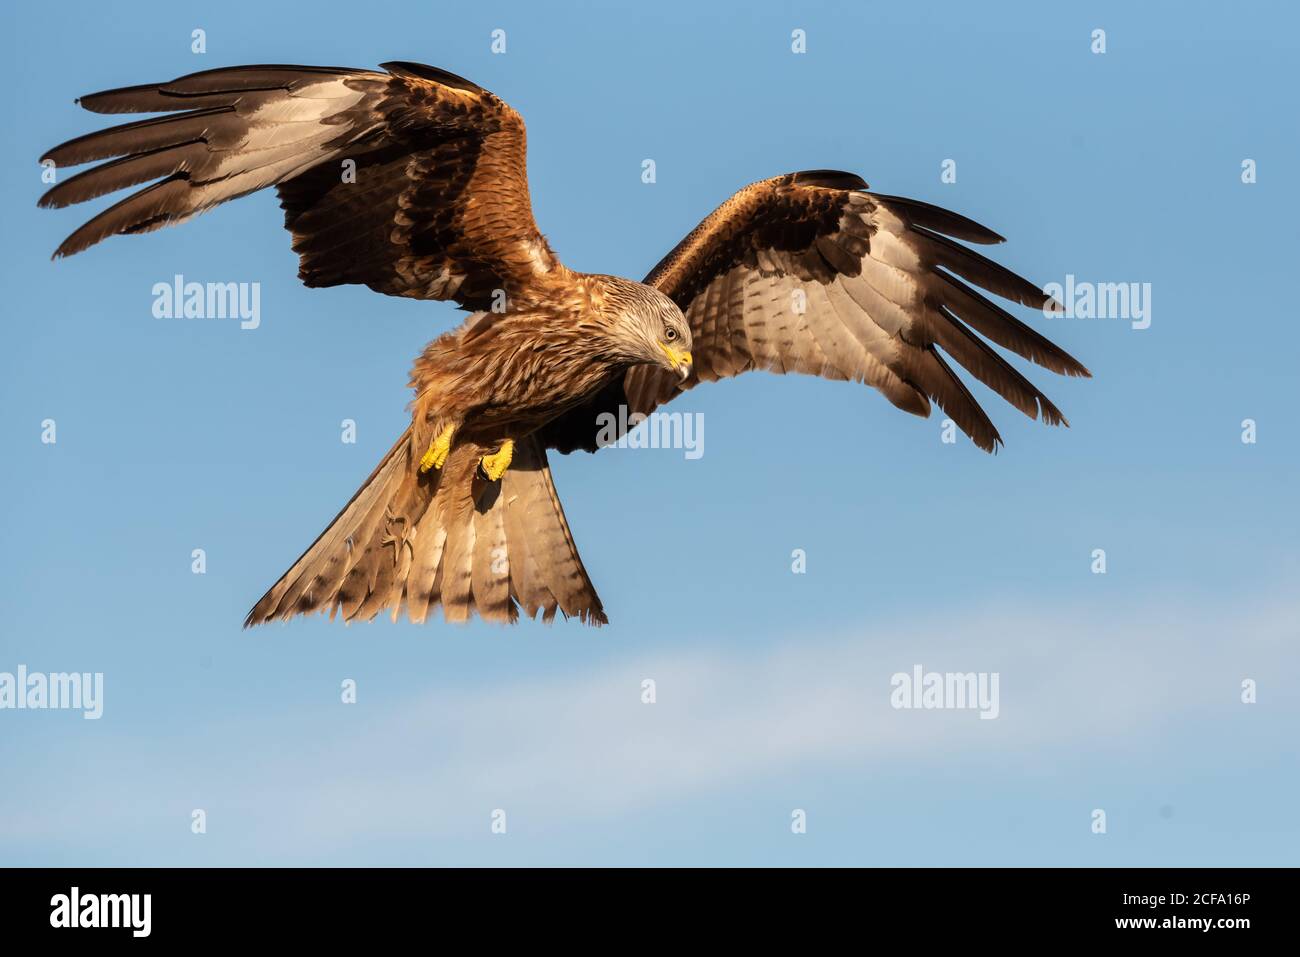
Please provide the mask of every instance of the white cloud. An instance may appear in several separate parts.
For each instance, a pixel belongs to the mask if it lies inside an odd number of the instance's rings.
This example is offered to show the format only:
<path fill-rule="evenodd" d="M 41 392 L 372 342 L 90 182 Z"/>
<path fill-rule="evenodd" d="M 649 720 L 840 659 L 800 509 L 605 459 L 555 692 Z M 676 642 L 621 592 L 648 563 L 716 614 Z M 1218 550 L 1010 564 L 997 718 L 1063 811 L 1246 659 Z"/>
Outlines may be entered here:
<path fill-rule="evenodd" d="M 1293 634 L 1298 604 L 1291 590 L 1283 600 L 1213 610 L 1180 597 L 1154 599 L 1140 608 L 1076 607 L 1048 611 L 998 606 L 909 622 L 864 626 L 856 635 L 792 635 L 779 645 L 710 647 L 703 635 L 695 652 L 631 659 L 557 677 L 469 689 L 447 688 L 432 696 L 383 705 L 370 700 L 354 731 L 323 731 L 320 715 L 293 718 L 288 726 L 250 719 L 244 725 L 215 724 L 186 739 L 184 751 L 159 757 L 149 739 L 122 742 L 107 755 L 57 755 L 60 764 L 131 774 L 131 784 L 101 794 L 63 790 L 36 808 L 12 790 L 0 799 L 0 834 L 61 838 L 71 820 L 90 818 L 141 831 L 157 828 L 157 819 L 203 805 L 213 818 L 234 821 L 241 845 L 269 855 L 310 853 L 322 844 L 485 831 L 489 809 L 503 806 L 536 828 L 563 827 L 578 816 L 617 814 L 703 794 L 795 769 L 820 770 L 887 762 L 925 768 L 975 753 L 1051 762 L 1079 744 L 1135 753 L 1188 723 L 1239 709 L 1240 681 L 1249 676 L 1260 682 L 1261 707 L 1294 725 L 1294 699 L 1277 686 L 1300 660 Z M 899 711 L 889 707 L 890 676 L 918 664 L 929 670 L 1000 673 L 1000 717 L 981 721 L 975 711 Z M 640 681 L 656 680 L 658 703 L 641 704 Z"/>

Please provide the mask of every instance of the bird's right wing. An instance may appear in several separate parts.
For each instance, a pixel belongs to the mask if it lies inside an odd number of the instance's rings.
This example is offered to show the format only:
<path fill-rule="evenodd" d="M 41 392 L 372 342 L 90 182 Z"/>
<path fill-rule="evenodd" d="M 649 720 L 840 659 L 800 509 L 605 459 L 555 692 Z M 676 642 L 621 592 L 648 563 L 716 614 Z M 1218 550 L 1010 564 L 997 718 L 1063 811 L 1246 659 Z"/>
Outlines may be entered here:
<path fill-rule="evenodd" d="M 865 381 L 904 410 L 927 416 L 932 399 L 982 448 L 992 452 L 1001 441 L 997 428 L 941 356 L 941 351 L 1028 416 L 1056 425 L 1065 420 L 1053 403 L 977 334 L 1055 372 L 1087 376 L 1087 370 L 1060 348 L 961 281 L 1036 309 L 1052 306 L 1052 300 L 1031 283 L 948 237 L 984 244 L 1002 242 L 1001 236 L 966 218 L 923 202 L 865 192 L 866 183 L 851 173 L 815 171 L 778 176 L 743 189 L 708 217 L 651 272 L 646 281 L 676 300 L 694 330 L 695 379 L 680 385 L 655 379 L 649 369 L 632 370 L 626 386 L 635 404 L 657 404 L 691 384 L 762 368 Z"/>
<path fill-rule="evenodd" d="M 168 113 L 92 133 L 57 146 L 42 157 L 59 168 L 109 160 L 53 186 L 39 201 L 43 207 L 62 207 L 145 183 L 151 183 L 95 216 L 63 241 L 55 256 L 72 255 L 112 235 L 145 232 L 186 220 L 221 203 L 275 185 L 300 262 L 300 277 L 309 287 L 359 283 L 386 294 L 423 299 L 451 299 L 470 309 L 500 308 L 499 289 L 508 307 L 529 300 L 563 267 L 535 225 L 527 186 L 525 127 L 519 115 L 495 95 L 451 73 L 418 64 L 388 62 L 385 73 L 341 68 L 289 66 L 250 66 L 204 71 L 166 83 L 116 89 L 82 97 L 79 104 L 96 113 Z"/>
<path fill-rule="evenodd" d="M 1041 310 L 1053 309 L 1053 301 L 1031 283 L 955 240 L 984 244 L 1002 242 L 1001 236 L 962 216 L 922 202 L 867 192 L 866 183 L 854 174 L 824 170 L 785 174 L 744 187 L 708 216 L 653 269 L 644 281 L 675 300 L 693 331 L 693 371 L 685 381 L 651 366 L 638 366 L 596 398 L 545 427 L 545 444 L 563 451 L 595 448 L 599 417 L 626 404 L 630 413 L 644 414 L 696 384 L 735 376 L 750 370 L 799 373 L 868 383 L 905 411 L 926 416 L 934 400 L 980 448 L 993 452 L 1002 440 L 994 424 L 946 360 L 945 355 L 1029 417 L 1055 425 L 1065 421 L 1057 407 L 989 343 L 999 346 L 1058 373 L 1085 377 L 1089 372 L 1065 351 L 973 288 Z"/>

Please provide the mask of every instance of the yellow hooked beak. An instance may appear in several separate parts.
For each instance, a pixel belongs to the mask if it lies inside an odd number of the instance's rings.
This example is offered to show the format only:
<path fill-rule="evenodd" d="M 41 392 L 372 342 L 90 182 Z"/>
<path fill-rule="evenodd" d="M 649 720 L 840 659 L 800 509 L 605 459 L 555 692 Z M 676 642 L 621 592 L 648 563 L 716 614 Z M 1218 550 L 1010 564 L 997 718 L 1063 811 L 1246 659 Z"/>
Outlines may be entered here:
<path fill-rule="evenodd" d="M 692 361 L 692 357 L 689 351 L 678 351 L 660 340 L 659 345 L 667 357 L 673 369 L 678 372 L 679 376 L 684 379 L 689 375 Z"/>

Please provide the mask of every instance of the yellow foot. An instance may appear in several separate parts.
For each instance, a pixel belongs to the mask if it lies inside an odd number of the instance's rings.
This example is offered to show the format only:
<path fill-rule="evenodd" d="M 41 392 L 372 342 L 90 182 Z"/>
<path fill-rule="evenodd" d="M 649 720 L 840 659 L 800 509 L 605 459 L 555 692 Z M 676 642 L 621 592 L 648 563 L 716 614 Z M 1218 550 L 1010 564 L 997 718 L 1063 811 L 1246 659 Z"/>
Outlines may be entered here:
<path fill-rule="evenodd" d="M 495 454 L 483 456 L 480 461 L 480 468 L 484 476 L 490 481 L 498 481 L 510 466 L 512 460 L 514 443 L 512 439 L 506 439 Z"/>
<path fill-rule="evenodd" d="M 432 468 L 442 469 L 450 451 L 455 430 L 455 425 L 449 425 L 443 431 L 433 442 L 420 461 L 418 470 L 422 473 L 427 472 Z"/>

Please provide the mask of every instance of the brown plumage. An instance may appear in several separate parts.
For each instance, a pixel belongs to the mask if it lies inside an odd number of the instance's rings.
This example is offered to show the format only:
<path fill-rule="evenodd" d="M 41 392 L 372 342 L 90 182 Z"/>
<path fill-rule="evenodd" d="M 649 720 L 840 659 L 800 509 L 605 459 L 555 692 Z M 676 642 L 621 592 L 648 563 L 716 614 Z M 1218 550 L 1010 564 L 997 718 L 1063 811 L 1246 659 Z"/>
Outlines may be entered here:
<path fill-rule="evenodd" d="M 595 417 L 624 405 L 643 415 L 700 382 L 730 377 L 754 368 L 870 383 L 900 409 L 927 417 L 933 399 L 979 447 L 992 452 L 1003 441 L 992 422 L 942 356 L 941 351 L 1028 416 L 1054 425 L 1067 423 L 1057 407 L 976 333 L 1054 372 L 1082 377 L 1090 373 L 1075 359 L 960 280 L 1038 310 L 1056 305 L 1032 284 L 946 236 L 982 244 L 1003 242 L 1002 237 L 963 217 L 925 203 L 867 192 L 867 184 L 851 172 L 809 171 L 775 177 L 743 188 L 713 212 L 652 270 L 644 281 L 670 296 L 685 313 L 694 332 L 694 369 L 686 379 L 636 367 L 579 410 L 550 424 L 543 434 L 560 450 L 595 449 Z"/>
<path fill-rule="evenodd" d="M 551 479 L 545 450 L 597 449 L 598 416 L 624 405 L 644 414 L 696 384 L 759 369 L 866 382 L 907 412 L 925 416 L 935 401 L 980 447 L 993 452 L 1002 438 L 944 355 L 1031 417 L 1064 425 L 1060 411 L 988 342 L 1060 374 L 1088 375 L 1077 361 L 968 285 L 1039 310 L 1055 305 L 1031 284 L 954 240 L 988 245 L 1003 238 L 964 217 L 921 202 L 873 193 L 851 172 L 811 171 L 777 176 L 742 189 L 700 223 L 642 282 L 570 271 L 558 260 L 533 220 L 526 175 L 524 123 L 501 99 L 461 77 L 419 64 L 389 63 L 385 73 L 339 68 L 260 66 L 205 71 L 167 83 L 106 91 L 79 101 L 92 112 L 167 114 L 79 137 L 45 154 L 58 167 L 106 161 L 51 188 L 40 205 L 60 207 L 149 183 L 78 228 L 55 253 L 70 256 L 111 235 L 156 230 L 263 187 L 276 186 L 307 286 L 359 283 L 389 295 L 453 301 L 476 313 L 460 327 L 435 339 L 413 365 L 412 424 L 329 527 L 251 610 L 246 625 L 327 609 L 353 621 L 387 611 L 421 623 L 438 604 L 449 621 L 563 614 L 600 624 L 606 615 L 579 558 Z"/>

